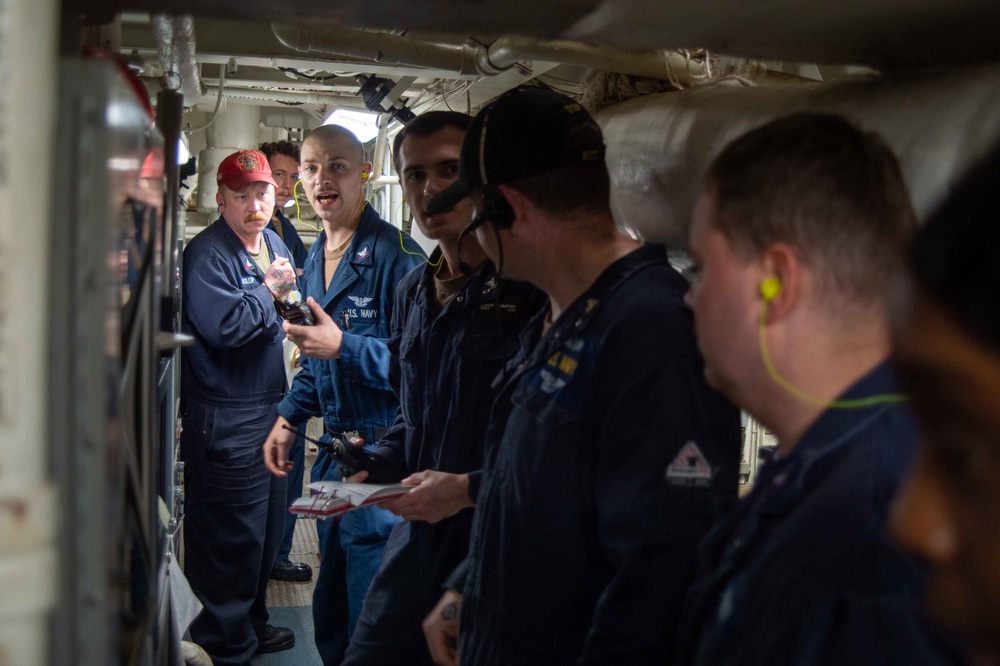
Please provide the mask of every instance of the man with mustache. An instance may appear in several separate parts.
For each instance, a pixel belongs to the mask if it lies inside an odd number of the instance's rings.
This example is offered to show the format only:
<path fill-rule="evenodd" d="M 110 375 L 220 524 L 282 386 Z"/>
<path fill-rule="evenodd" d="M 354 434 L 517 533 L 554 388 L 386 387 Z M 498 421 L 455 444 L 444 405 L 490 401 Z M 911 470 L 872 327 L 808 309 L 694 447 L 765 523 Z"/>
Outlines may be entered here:
<path fill-rule="evenodd" d="M 246 150 L 231 154 L 220 164 L 217 175 L 220 218 L 188 243 L 183 260 L 184 329 L 196 342 L 182 351 L 181 410 L 182 415 L 181 458 L 186 464 L 184 537 L 186 549 L 185 574 L 205 609 L 191 625 L 191 638 L 208 652 L 216 666 L 246 666 L 254 654 L 288 649 L 295 644 L 292 630 L 271 625 L 265 604 L 267 582 L 284 526 L 286 479 L 271 476 L 263 465 L 259 445 L 276 417 L 276 407 L 286 390 L 283 356 L 284 333 L 274 301 L 295 287 L 295 265 L 285 244 L 267 226 L 274 208 L 274 183 L 266 158 L 258 151 Z"/>
<path fill-rule="evenodd" d="M 373 447 L 385 430 L 395 422 L 398 400 L 390 388 L 387 340 L 396 284 L 411 270 L 424 262 L 425 256 L 414 240 L 386 222 L 365 202 L 364 187 L 372 167 L 359 140 L 346 128 L 327 124 L 311 131 L 302 143 L 301 158 L 303 190 L 325 226 L 309 253 L 302 277 L 303 292 L 316 320 L 316 326 L 285 325 L 286 334 L 302 351 L 302 370 L 295 378 L 289 395 L 279 404 L 277 420 L 264 445 L 265 461 L 273 473 L 284 477 L 293 467 L 286 455 L 296 436 L 284 426 L 303 424 L 310 416 L 323 416 L 326 431 L 361 437 Z M 358 618 L 369 586 L 378 568 L 388 535 L 398 518 L 383 509 L 374 507 L 350 512 L 334 525 L 318 522 L 322 559 L 313 599 L 313 615 L 317 648 L 325 664 L 340 664 Z M 321 449 L 312 470 L 312 481 L 341 478 L 334 460 Z"/>

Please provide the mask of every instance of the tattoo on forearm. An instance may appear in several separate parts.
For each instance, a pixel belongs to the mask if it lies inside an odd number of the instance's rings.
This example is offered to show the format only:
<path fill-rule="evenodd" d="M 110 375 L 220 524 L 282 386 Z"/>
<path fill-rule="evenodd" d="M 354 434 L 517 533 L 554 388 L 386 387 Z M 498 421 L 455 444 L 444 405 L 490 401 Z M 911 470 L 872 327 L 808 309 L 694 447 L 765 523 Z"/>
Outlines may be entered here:
<path fill-rule="evenodd" d="M 277 292 L 286 292 L 292 290 L 296 284 L 293 282 L 285 282 L 278 282 L 274 283 L 273 288 Z"/>
<path fill-rule="evenodd" d="M 441 610 L 441 616 L 443 620 L 450 621 L 455 620 L 458 616 L 458 606 L 456 602 L 452 602 L 447 605 Z"/>

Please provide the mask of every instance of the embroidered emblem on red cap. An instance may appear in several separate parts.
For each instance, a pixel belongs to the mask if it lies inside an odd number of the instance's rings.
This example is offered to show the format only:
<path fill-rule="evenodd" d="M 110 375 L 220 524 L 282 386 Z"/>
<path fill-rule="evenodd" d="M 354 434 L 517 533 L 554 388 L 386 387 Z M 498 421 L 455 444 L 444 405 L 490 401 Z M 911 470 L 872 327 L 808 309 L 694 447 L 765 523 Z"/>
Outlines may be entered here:
<path fill-rule="evenodd" d="M 242 172 L 253 171 L 258 171 L 262 169 L 260 160 L 255 153 L 247 151 L 239 154 L 236 160 Z"/>

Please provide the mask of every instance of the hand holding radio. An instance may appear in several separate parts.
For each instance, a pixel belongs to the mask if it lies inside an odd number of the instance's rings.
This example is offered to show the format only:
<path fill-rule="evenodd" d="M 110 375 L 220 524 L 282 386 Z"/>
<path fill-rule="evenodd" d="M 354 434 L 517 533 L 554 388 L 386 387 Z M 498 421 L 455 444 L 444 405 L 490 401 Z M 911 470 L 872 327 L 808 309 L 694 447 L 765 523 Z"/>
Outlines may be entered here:
<path fill-rule="evenodd" d="M 301 305 L 310 311 L 314 323 L 309 326 L 300 326 L 292 321 L 286 321 L 283 325 L 287 338 L 296 345 L 304 356 L 320 359 L 334 359 L 340 357 L 341 346 L 343 338 L 343 331 L 311 296 Z"/>
<path fill-rule="evenodd" d="M 282 428 L 303 436 L 307 440 L 326 450 L 338 464 L 340 473 L 345 480 L 363 471 L 368 473 L 363 482 L 377 484 L 385 484 L 398 483 L 403 476 L 374 453 L 363 448 L 363 441 L 359 438 L 350 443 L 343 433 L 330 433 L 332 441 L 328 442 L 308 437 L 287 425 L 282 424 Z"/>

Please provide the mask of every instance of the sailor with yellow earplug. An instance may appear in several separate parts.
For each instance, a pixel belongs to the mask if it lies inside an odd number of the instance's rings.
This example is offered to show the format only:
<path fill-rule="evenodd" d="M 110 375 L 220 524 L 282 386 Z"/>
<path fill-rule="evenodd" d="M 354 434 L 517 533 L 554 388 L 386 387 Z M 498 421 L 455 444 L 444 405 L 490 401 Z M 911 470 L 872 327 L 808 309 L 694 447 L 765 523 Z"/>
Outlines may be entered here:
<path fill-rule="evenodd" d="M 928 626 L 917 609 L 924 580 L 920 567 L 890 545 L 882 527 L 890 501 L 915 452 L 918 434 L 888 366 L 890 346 L 886 298 L 917 225 L 896 160 L 881 139 L 829 114 L 799 114 L 765 124 L 728 145 L 710 166 L 695 212 L 689 240 L 697 270 L 687 300 L 693 311 L 707 378 L 776 436 L 778 449 L 762 468 L 750 495 L 702 541 L 700 573 L 684 609 L 676 664 L 707 666 L 780 666 L 796 664 L 959 664 L 963 655 L 947 637 Z"/>
<path fill-rule="evenodd" d="M 294 469 L 286 454 L 295 437 L 294 428 L 302 428 L 309 417 L 322 415 L 327 431 L 359 437 L 372 449 L 381 432 L 395 421 L 398 402 L 388 383 L 390 322 L 397 282 L 425 259 L 422 250 L 413 240 L 382 219 L 365 200 L 364 186 L 372 170 L 361 143 L 348 129 L 335 125 L 324 125 L 309 132 L 301 147 L 302 187 L 324 227 L 308 254 L 300 284 L 316 323 L 312 326 L 297 326 L 285 321 L 285 333 L 301 349 L 301 371 L 295 376 L 290 390 L 278 407 L 279 416 L 264 445 L 265 463 L 274 474 L 284 476 Z M 380 563 L 385 542 L 397 518 L 376 506 L 351 512 L 335 524 L 318 521 L 323 564 L 317 577 L 313 606 L 316 645 L 325 664 L 339 664 L 362 607 L 365 593 Z M 311 481 L 336 480 L 341 476 L 329 452 L 321 449 L 313 467 Z"/>

